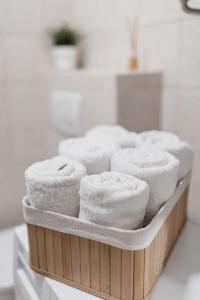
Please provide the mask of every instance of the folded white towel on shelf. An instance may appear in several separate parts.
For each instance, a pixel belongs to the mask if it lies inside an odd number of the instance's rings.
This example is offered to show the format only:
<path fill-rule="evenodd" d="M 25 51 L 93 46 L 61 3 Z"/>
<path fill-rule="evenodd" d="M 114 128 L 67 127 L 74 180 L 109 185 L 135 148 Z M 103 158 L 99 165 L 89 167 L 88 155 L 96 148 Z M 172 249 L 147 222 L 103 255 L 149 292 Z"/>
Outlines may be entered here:
<path fill-rule="evenodd" d="M 87 132 L 87 136 L 91 137 L 95 137 L 105 139 L 109 139 L 107 140 L 112 141 L 120 145 L 120 147 L 124 148 L 128 148 L 135 147 L 137 143 L 138 135 L 134 132 L 130 132 L 126 129 L 120 126 L 116 125 L 111 126 L 105 125 L 100 125 L 93 128 Z"/>
<path fill-rule="evenodd" d="M 80 199 L 79 193 L 80 185 L 80 181 L 82 177 L 86 175 L 86 169 L 81 163 L 57 156 L 51 159 L 42 161 L 34 164 L 25 171 L 25 175 L 27 192 L 30 204 L 34 207 L 40 209 L 48 210 L 71 216 L 77 217 L 79 213 Z"/>
<path fill-rule="evenodd" d="M 73 159 L 79 161 L 84 164 L 87 170 L 87 175 L 98 174 L 110 170 L 110 163 L 112 154 L 121 148 L 117 144 L 107 141 L 102 140 L 98 140 L 95 138 L 91 138 L 83 137 L 81 138 L 73 138 L 65 140 L 60 142 L 58 150 L 59 154 L 68 158 Z"/>
<path fill-rule="evenodd" d="M 105 172 L 98 175 L 85 176 L 81 181 L 80 190 L 80 211 L 79 218 L 85 220 L 98 224 L 106 226 L 124 229 L 135 229 L 142 226 L 149 197 L 149 188 L 146 182 L 132 176 L 115 172 Z"/>
<path fill-rule="evenodd" d="M 114 154 L 111 160 L 111 170 L 128 174 L 135 176 L 147 182 L 149 186 L 150 190 L 150 197 L 149 202 L 146 213 L 148 221 L 157 213 L 162 204 L 168 200 L 172 195 L 176 187 L 178 179 L 178 175 L 179 167 L 180 163 L 174 156 L 167 152 L 157 149 L 149 147 L 129 149 L 123 149 L 119 151 Z"/>
<path fill-rule="evenodd" d="M 144 132 L 139 135 L 138 145 L 144 146 L 142 145 L 154 146 L 162 150 L 164 150 L 174 155 L 180 162 L 180 166 L 178 178 L 181 179 L 192 169 L 193 157 L 193 150 L 191 146 L 187 143 L 183 141 L 180 140 L 179 137 L 174 134 L 166 132 L 153 130 L 154 131 L 148 131 Z"/>

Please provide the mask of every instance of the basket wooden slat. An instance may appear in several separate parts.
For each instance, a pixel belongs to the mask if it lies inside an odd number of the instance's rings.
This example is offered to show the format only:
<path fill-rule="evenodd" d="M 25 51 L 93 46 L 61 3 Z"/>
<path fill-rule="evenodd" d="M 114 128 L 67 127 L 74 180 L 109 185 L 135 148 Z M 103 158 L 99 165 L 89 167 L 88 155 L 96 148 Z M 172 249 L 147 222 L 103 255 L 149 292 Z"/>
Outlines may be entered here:
<path fill-rule="evenodd" d="M 71 236 L 62 233 L 63 252 L 63 270 L 64 278 L 69 278 L 67 279 L 72 280 L 72 264 L 71 247 Z"/>
<path fill-rule="evenodd" d="M 165 222 L 161 227 L 151 244 L 145 249 L 134 251 L 123 250 L 103 243 L 72 235 L 28 224 L 28 230 L 30 253 L 30 264 L 33 270 L 39 273 L 94 294 L 108 300 L 140 300 L 147 299 L 155 283 L 164 267 L 168 257 L 179 234 L 186 220 L 186 210 L 188 189 L 186 189 L 175 206 Z"/>
<path fill-rule="evenodd" d="M 112 295 L 117 298 L 120 298 L 121 296 L 121 279 L 122 275 L 121 271 L 122 265 L 121 266 L 122 254 L 122 250 L 118 248 L 114 247 L 111 247 L 111 295 Z"/>
<path fill-rule="evenodd" d="M 89 240 L 84 238 L 80 238 L 80 246 L 81 264 L 81 272 L 82 284 L 87 287 L 90 288 L 90 253 L 89 248 L 90 250 L 90 244 Z M 82 275 L 83 273 L 84 275 L 84 276 Z"/>
<path fill-rule="evenodd" d="M 46 252 L 47 269 L 47 271 L 50 273 L 55 273 L 55 269 L 54 254 L 54 244 L 53 234 L 52 230 L 48 229 L 45 229 L 45 236 Z"/>
<path fill-rule="evenodd" d="M 101 243 L 94 241 L 90 240 L 90 250 L 89 248 L 90 254 L 90 260 L 91 276 L 90 281 L 91 279 L 91 289 L 93 290 L 100 291 L 100 266 L 99 251 L 100 253 L 99 244 Z"/>

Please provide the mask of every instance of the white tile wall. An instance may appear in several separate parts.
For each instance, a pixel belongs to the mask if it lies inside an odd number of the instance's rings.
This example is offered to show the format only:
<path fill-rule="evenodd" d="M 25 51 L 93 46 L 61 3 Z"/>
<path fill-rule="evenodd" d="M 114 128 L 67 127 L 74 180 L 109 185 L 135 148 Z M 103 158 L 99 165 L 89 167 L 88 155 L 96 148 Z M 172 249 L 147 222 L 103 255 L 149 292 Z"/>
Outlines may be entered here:
<path fill-rule="evenodd" d="M 199 173 L 200 167 L 200 151 L 196 150 L 195 149 L 195 154 L 193 166 L 192 179 L 193 182 L 197 181 L 200 182 L 200 171 Z"/>
<path fill-rule="evenodd" d="M 7 93 L 10 115 L 10 121 L 12 127 L 18 130 L 23 130 L 25 127 L 27 130 L 35 128 L 37 131 L 39 126 L 44 127 L 50 121 L 46 112 L 48 109 L 46 98 L 46 96 L 41 85 L 37 84 L 29 83 L 25 83 L 27 84 L 22 84 L 10 85 Z M 39 123 L 42 121 L 42 124 Z"/>
<path fill-rule="evenodd" d="M 74 14 L 74 24 L 79 28 L 81 28 L 84 33 L 95 33 L 101 31 L 109 30 L 113 28 L 113 21 L 116 24 L 117 15 L 116 17 L 114 12 L 110 18 L 108 17 L 110 4 L 113 4 L 113 0 L 107 1 L 107 3 L 104 2 L 107 0 L 98 0 L 94 1 L 90 0 L 85 0 L 84 5 L 83 5 L 80 10 L 80 2 L 79 0 L 75 0 L 74 3 L 75 3 Z M 113 7 L 113 12 L 115 9 L 115 7 Z"/>
<path fill-rule="evenodd" d="M 170 22 L 176 20 L 180 17 L 181 13 L 181 6 L 180 1 L 168 0 L 150 0 L 152 1 L 146 0 L 142 0 L 141 18 L 140 19 L 142 24 L 147 25 L 158 23 Z"/>
<path fill-rule="evenodd" d="M 163 97 L 161 127 L 165 130 L 173 131 L 189 141 L 198 149 L 198 137 L 194 134 L 196 122 L 198 122 L 198 99 L 198 90 L 185 89 L 198 86 L 199 61 L 195 51 L 198 52 L 198 45 L 192 42 L 198 34 L 199 27 L 197 18 L 189 16 L 182 12 L 178 1 L 145 1 L 118 1 L 106 3 L 97 1 L 86 1 L 80 10 L 80 0 L 75 0 L 74 24 L 85 32 L 85 38 L 82 44 L 85 52 L 85 65 L 90 68 L 101 68 L 122 69 L 127 67 L 127 62 L 130 54 L 130 50 L 126 28 L 126 19 L 138 14 L 141 26 L 139 36 L 139 44 L 140 66 L 142 70 L 154 71 L 161 70 L 166 74 L 164 80 L 165 86 Z M 194 103 L 194 115 L 191 107 L 187 99 L 191 98 Z M 191 124 L 187 126 L 185 119 L 192 120 Z M 93 14 L 88 14 L 90 8 Z M 189 52 L 194 57 L 190 57 Z M 189 28 L 186 24 L 190 24 Z"/>
<path fill-rule="evenodd" d="M 4 66 L 5 68 L 4 63 L 4 58 L 3 45 L 1 35 L 0 37 L 0 82 L 5 79 L 5 71 Z"/>
<path fill-rule="evenodd" d="M 129 37 L 127 33 L 127 17 L 130 21 L 137 14 L 140 22 L 139 43 L 139 54 L 141 70 L 150 71 L 161 70 L 165 73 L 162 110 L 162 128 L 175 132 L 193 144 L 196 156 L 194 174 L 192 180 L 191 198 L 189 208 L 191 215 L 199 215 L 200 221 L 200 205 L 198 199 L 200 180 L 198 173 L 200 156 L 200 138 L 198 133 L 200 110 L 200 43 L 199 39 L 200 27 L 200 19 L 196 16 L 189 16 L 181 11 L 180 1 L 168 0 L 49 0 L 0 0 L 0 123 L 4 130 L 0 132 L 1 145 L 0 150 L 1 163 L 4 171 L 0 173 L 0 180 L 1 196 L 4 201 L 0 201 L 0 225 L 17 222 L 21 219 L 20 208 L 21 198 L 24 193 L 23 174 L 25 166 L 35 160 L 44 158 L 45 152 L 49 157 L 55 153 L 56 144 L 61 137 L 53 130 L 49 117 L 49 112 L 45 109 L 48 104 L 46 77 L 50 63 L 51 53 L 46 39 L 48 30 L 63 23 L 70 23 L 83 33 L 82 49 L 85 54 L 85 64 L 88 68 L 115 69 L 119 70 L 127 68 L 130 52 Z M 12 206 L 13 210 L 8 210 Z"/>
<path fill-rule="evenodd" d="M 161 118 L 161 129 L 165 130 L 166 131 L 175 132 L 176 126 L 176 105 L 178 97 L 178 93 L 176 89 L 174 88 L 164 88 L 162 92 L 162 99 Z"/>
<path fill-rule="evenodd" d="M 46 79 L 43 75 L 48 59 L 44 58 L 49 55 L 47 54 L 45 40 L 41 34 L 34 33 L 33 35 L 27 33 L 19 34 L 9 33 L 5 33 L 0 36 L 0 123 L 1 127 L 0 134 L 0 139 L 1 143 L 0 150 L 0 163 L 1 167 L 0 174 L 1 201 L 0 206 L 0 228 L 13 225 L 23 220 L 22 216 L 21 201 L 25 193 L 24 176 L 24 171 L 27 166 L 34 162 L 54 155 L 58 141 L 61 137 L 54 133 L 54 129 L 51 126 L 48 103 L 49 99 L 47 93 Z M 5 69 L 1 68 L 2 64 Z"/>
<path fill-rule="evenodd" d="M 180 27 L 180 23 L 173 23 L 165 24 L 153 26 L 142 27 L 139 38 L 140 38 L 140 65 L 142 70 L 155 71 L 162 71 L 164 74 L 164 80 L 167 85 L 172 85 L 177 82 L 178 75 L 177 68 L 179 53 Z"/>
<path fill-rule="evenodd" d="M 8 120 L 9 110 L 9 105 L 7 100 L 6 102 L 6 89 L 5 84 L 4 82 L 0 82 L 0 128 L 2 128 L 2 129 L 6 127 L 7 128 L 9 124 Z"/>
<path fill-rule="evenodd" d="M 6 0 L 0 0 L 0 34 L 2 34 L 3 28 L 3 26 L 5 22 L 5 12 L 4 14 L 6 5 Z"/>
<path fill-rule="evenodd" d="M 0 181 L 1 188 L 3 185 L 3 189 L 1 189 L 1 193 L 0 210 L 1 214 L 0 223 L 0 228 L 4 228 L 16 225 L 17 223 L 21 223 L 23 219 L 22 215 L 21 202 L 21 194 L 19 194 L 18 189 L 19 184 L 17 184 L 16 175 L 15 177 L 9 180 Z M 13 188 L 13 182 L 15 182 L 17 188 Z M 18 201 L 18 198 L 20 198 L 20 201 Z"/>
<path fill-rule="evenodd" d="M 22 0 L 18 1 L 12 0 L 5 0 L 4 3 L 4 7 L 2 7 L 2 32 L 5 34 L 23 35 L 26 34 L 30 35 L 31 34 L 37 34 L 42 32 L 44 28 L 44 21 L 43 16 L 42 1 L 38 0 L 33 1 L 31 0 Z"/>
<path fill-rule="evenodd" d="M 138 17 L 140 16 L 142 12 L 141 13 L 143 2 L 143 0 L 139 1 L 125 0 L 119 0 L 114 2 L 117 2 L 117 9 L 118 13 L 121 18 L 128 18 L 130 21 L 132 18 L 133 17 Z"/>
<path fill-rule="evenodd" d="M 189 218 L 193 220 L 195 222 L 199 224 L 199 192 L 200 180 L 194 180 L 196 181 L 192 181 L 190 188 L 190 194 L 189 192 L 190 199 L 188 207 L 188 212 Z"/>
<path fill-rule="evenodd" d="M 194 146 L 195 150 L 200 150 L 200 137 L 199 133 L 200 111 L 200 90 L 181 89 L 178 93 L 177 101 L 176 106 L 176 131 L 181 137 L 189 142 Z"/>
<path fill-rule="evenodd" d="M 141 22 L 140 47 L 140 57 L 142 69 L 147 69 L 152 70 L 156 68 L 163 70 L 165 75 L 163 95 L 161 125 L 161 129 L 175 132 L 194 146 L 195 153 L 194 172 L 192 178 L 189 206 L 189 216 L 200 223 L 200 204 L 199 200 L 200 186 L 199 166 L 200 154 L 200 137 L 199 133 L 200 113 L 200 63 L 199 54 L 200 50 L 199 31 L 199 18 L 196 16 L 190 16 L 182 12 L 179 1 L 152 0 L 152 1 L 142 0 L 143 6 L 140 18 Z"/>
<path fill-rule="evenodd" d="M 60 140 L 64 139 L 62 138 L 68 138 L 66 137 L 68 136 L 64 137 L 63 136 L 60 132 L 56 131 L 52 123 L 49 125 L 47 130 L 45 130 L 45 137 L 44 144 L 46 148 L 45 149 L 45 158 L 50 158 L 56 155 L 57 155 L 58 144 Z"/>
<path fill-rule="evenodd" d="M 116 31 L 114 30 L 105 32 L 101 32 L 97 35 L 93 34 L 89 34 L 84 42 L 85 44 L 84 46 L 86 54 L 85 57 L 85 63 L 88 68 L 95 69 L 95 68 L 102 69 L 124 70 L 127 69 L 129 59 L 131 55 L 131 51 L 129 39 L 126 29 L 119 29 Z"/>
<path fill-rule="evenodd" d="M 0 88 L 0 139 L 1 143 L 0 150 L 0 163 L 1 167 L 0 174 L 1 202 L 0 207 L 0 226 L 14 225 L 18 222 L 22 221 L 21 204 L 21 200 L 25 193 L 24 176 L 24 170 L 31 164 L 35 162 L 55 155 L 58 142 L 62 137 L 55 133 L 54 129 L 51 125 L 49 112 L 47 92 L 38 84 L 27 82 L 17 82 L 11 85 Z"/>
<path fill-rule="evenodd" d="M 38 80 L 41 73 L 42 67 L 44 63 L 42 59 L 43 57 L 43 42 L 40 36 L 11 36 L 7 35 L 7 36 L 3 38 L 3 43 L 5 59 L 5 64 L 7 79 L 10 83 L 14 83 L 17 81 Z"/>
<path fill-rule="evenodd" d="M 134 1 L 120 0 L 94 0 L 96 1 L 90 0 L 85 0 L 82 6 L 80 0 L 74 0 L 75 5 L 74 10 L 75 15 L 74 16 L 74 24 L 84 32 L 87 33 L 96 33 L 101 31 L 106 32 L 112 30 L 118 31 L 116 30 L 127 26 L 127 20 L 132 20 L 134 16 L 137 16 L 141 6 L 141 2 Z"/>
<path fill-rule="evenodd" d="M 197 88 L 197 86 L 200 90 L 200 44 L 199 40 L 200 32 L 200 18 L 196 19 L 192 19 L 181 22 L 180 27 L 180 43 L 179 56 L 178 75 L 179 73 L 178 84 L 181 86 L 185 86 Z"/>
<path fill-rule="evenodd" d="M 58 26 L 62 24 L 71 23 L 74 15 L 74 1 L 76 0 L 45 0 L 43 1 L 38 1 L 43 4 L 44 13 L 43 15 L 44 19 L 45 27 L 47 31 L 51 30 Z M 30 0 L 33 1 L 35 0 Z"/>
<path fill-rule="evenodd" d="M 24 170 L 31 164 L 39 160 L 45 159 L 46 155 L 45 153 L 46 147 L 44 143 L 45 139 L 45 131 L 39 128 L 35 128 L 29 129 L 25 128 L 23 129 L 14 129 L 12 132 L 13 139 L 14 143 L 14 153 L 16 164 L 17 167 Z M 38 133 L 39 130 L 39 135 Z"/>
<path fill-rule="evenodd" d="M 14 158 L 14 144 L 13 142 L 11 133 L 8 127 L 7 126 L 3 126 L 4 130 L 1 130 L 0 133 L 1 146 L 0 147 L 0 162 L 1 168 L 0 177 L 0 181 L 9 181 L 13 178 L 12 176 L 15 169 L 14 164 L 15 163 Z M 4 190 L 4 186 L 1 186 L 1 191 Z"/>

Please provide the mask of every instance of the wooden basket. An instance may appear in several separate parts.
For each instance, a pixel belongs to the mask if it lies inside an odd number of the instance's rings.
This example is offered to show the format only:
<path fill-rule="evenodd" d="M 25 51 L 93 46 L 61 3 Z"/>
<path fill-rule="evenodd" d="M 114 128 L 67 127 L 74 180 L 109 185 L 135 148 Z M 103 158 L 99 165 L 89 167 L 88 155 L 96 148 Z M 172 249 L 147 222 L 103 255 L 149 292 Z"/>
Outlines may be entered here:
<path fill-rule="evenodd" d="M 184 190 L 171 211 L 148 247 L 138 250 L 131 251 L 122 249 L 100 242 L 75 235 L 64 233 L 32 224 L 27 224 L 29 240 L 30 258 L 30 265 L 33 270 L 45 276 L 52 278 L 100 297 L 111 300 L 142 300 L 148 298 L 152 289 L 162 270 L 184 224 L 186 219 L 186 207 L 187 203 L 188 187 Z"/>

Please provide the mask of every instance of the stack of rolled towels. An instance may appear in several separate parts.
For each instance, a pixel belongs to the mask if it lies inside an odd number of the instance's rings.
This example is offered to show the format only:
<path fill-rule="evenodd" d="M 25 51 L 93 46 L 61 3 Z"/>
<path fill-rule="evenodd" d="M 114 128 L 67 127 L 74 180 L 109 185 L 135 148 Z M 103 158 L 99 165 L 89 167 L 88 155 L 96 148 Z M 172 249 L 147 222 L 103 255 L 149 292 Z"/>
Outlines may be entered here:
<path fill-rule="evenodd" d="M 98 126 L 89 131 L 85 137 L 68 139 L 60 142 L 58 149 L 58 156 L 51 159 L 35 163 L 26 170 L 25 175 L 28 199 L 31 206 L 40 209 L 53 211 L 57 213 L 79 218 L 87 222 L 92 222 L 100 225 L 130 230 L 140 228 L 151 221 L 160 209 L 173 194 L 179 181 L 189 173 L 192 167 L 193 157 L 193 150 L 190 145 L 182 141 L 175 134 L 159 131 L 148 131 L 137 134 L 119 126 Z"/>

